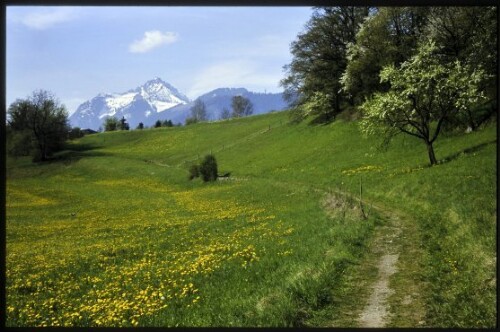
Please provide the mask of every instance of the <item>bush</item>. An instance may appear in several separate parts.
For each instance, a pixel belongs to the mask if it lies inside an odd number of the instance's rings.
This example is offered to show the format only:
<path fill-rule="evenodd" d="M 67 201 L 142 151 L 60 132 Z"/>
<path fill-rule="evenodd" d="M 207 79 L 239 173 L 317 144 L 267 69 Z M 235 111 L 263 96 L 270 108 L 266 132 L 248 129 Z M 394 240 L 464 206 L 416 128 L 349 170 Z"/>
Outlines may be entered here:
<path fill-rule="evenodd" d="M 116 131 L 118 127 L 119 123 L 117 119 L 113 117 L 109 117 L 105 119 L 104 125 L 105 131 Z"/>
<path fill-rule="evenodd" d="M 217 164 L 216 160 L 214 156 L 210 154 L 211 155 L 206 155 L 204 159 L 199 168 L 199 171 L 204 182 L 214 181 L 217 180 L 218 173 Z"/>
<path fill-rule="evenodd" d="M 200 169 L 198 165 L 194 164 L 195 165 L 191 165 L 191 167 L 189 169 L 189 180 L 194 180 L 192 179 L 196 178 L 200 176 Z"/>
<path fill-rule="evenodd" d="M 84 134 L 79 127 L 74 127 L 69 131 L 68 136 L 68 138 L 71 140 L 80 138 L 84 136 Z"/>
<path fill-rule="evenodd" d="M 9 126 L 7 126 L 6 145 L 6 149 L 9 154 L 16 157 L 21 156 L 28 156 L 33 149 L 32 136 L 30 132 L 26 130 L 22 131 L 12 131 Z"/>
<path fill-rule="evenodd" d="M 198 123 L 198 120 L 196 118 L 190 117 L 185 120 L 185 124 L 186 126 L 189 125 L 193 124 Z"/>

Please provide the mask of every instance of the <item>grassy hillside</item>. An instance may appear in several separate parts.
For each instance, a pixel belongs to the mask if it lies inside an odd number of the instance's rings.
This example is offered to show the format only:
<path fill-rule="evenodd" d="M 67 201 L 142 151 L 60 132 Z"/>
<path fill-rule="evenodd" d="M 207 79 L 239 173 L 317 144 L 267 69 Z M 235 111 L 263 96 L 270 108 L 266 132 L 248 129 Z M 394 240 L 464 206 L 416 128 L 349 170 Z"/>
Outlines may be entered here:
<path fill-rule="evenodd" d="M 327 306 L 335 312 L 336 293 L 353 267 L 360 262 L 375 228 L 384 223 L 372 209 L 368 220 L 362 220 L 355 209 L 344 215 L 328 213 L 323 204 L 326 192 L 347 192 L 357 196 L 361 178 L 365 205 L 374 204 L 410 215 L 422 234 L 421 246 L 426 254 L 419 258 L 425 272 L 420 278 L 429 284 L 425 296 L 427 307 L 426 326 L 493 327 L 496 321 L 496 159 L 497 137 L 495 124 L 477 133 L 439 138 L 435 145 L 436 156 L 444 162 L 429 169 L 424 144 L 410 137 L 398 137 L 387 151 L 380 151 L 376 139 L 361 137 L 356 124 L 340 121 L 325 126 L 289 125 L 286 111 L 227 121 L 172 128 L 90 135 L 72 143 L 54 162 L 41 165 L 31 164 L 29 159 L 7 160 L 7 326 L 165 326 L 298 326 L 313 322 L 315 313 Z M 220 173 L 231 172 L 231 179 L 210 184 L 187 180 L 189 166 L 210 151 L 217 157 Z"/>

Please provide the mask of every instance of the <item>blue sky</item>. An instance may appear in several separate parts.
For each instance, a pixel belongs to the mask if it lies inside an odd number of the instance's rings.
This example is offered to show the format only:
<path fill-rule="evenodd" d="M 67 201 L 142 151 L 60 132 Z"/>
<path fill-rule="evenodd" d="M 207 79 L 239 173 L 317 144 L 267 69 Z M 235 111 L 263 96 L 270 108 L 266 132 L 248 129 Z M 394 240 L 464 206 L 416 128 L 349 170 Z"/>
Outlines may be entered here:
<path fill-rule="evenodd" d="M 138 86 L 155 77 L 161 78 L 192 99 L 218 87 L 243 87 L 256 92 L 280 92 L 279 81 L 284 75 L 282 67 L 291 61 L 290 44 L 304 28 L 312 13 L 312 9 L 308 7 L 45 7 L 41 6 L 33 7 L 9 6 L 7 10 L 6 71 L 7 105 L 11 104 L 16 98 L 25 98 L 38 88 L 52 91 L 72 114 L 78 105 L 102 92 L 122 92 Z"/>

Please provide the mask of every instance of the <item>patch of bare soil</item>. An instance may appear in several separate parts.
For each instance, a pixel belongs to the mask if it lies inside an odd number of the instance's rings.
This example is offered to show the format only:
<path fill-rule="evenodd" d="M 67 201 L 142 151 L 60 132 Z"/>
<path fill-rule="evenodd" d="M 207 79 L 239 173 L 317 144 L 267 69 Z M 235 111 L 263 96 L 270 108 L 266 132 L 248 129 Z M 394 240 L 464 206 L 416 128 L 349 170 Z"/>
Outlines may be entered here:
<path fill-rule="evenodd" d="M 380 231 L 375 233 L 375 238 L 370 249 L 375 255 L 379 259 L 375 262 L 378 270 L 377 280 L 370 286 L 370 294 L 366 304 L 359 316 L 357 324 L 361 327 L 385 327 L 390 317 L 390 309 L 387 299 L 395 292 L 390 286 L 390 279 L 398 270 L 397 263 L 398 263 L 400 248 L 397 241 L 402 232 L 399 224 L 397 218 L 390 218 L 387 225 L 381 227 Z"/>
<path fill-rule="evenodd" d="M 385 327 L 387 318 L 389 312 L 387 302 L 388 297 L 395 291 L 389 287 L 389 278 L 398 271 L 396 265 L 399 255 L 400 254 L 388 254 L 381 257 L 378 267 L 379 271 L 379 276 L 377 282 L 371 287 L 373 288 L 368 303 L 362 312 L 359 318 L 359 323 L 360 327 Z"/>
<path fill-rule="evenodd" d="M 417 227 L 411 220 L 395 211 L 373 206 L 382 216 L 383 224 L 376 227 L 365 257 L 350 273 L 348 288 L 337 294 L 338 305 L 334 314 L 334 319 L 325 325 L 333 327 L 368 327 L 372 328 L 389 327 L 417 327 L 425 325 L 423 319 L 425 315 L 425 309 L 421 293 L 426 288 L 420 277 L 419 259 L 422 254 L 419 249 L 420 239 Z M 340 211 L 346 211 L 352 212 L 352 208 L 357 206 L 359 202 L 352 202 L 346 206 L 345 200 L 339 198 L 338 194 L 329 196 L 323 203 L 326 210 L 333 217 L 338 217 Z"/>

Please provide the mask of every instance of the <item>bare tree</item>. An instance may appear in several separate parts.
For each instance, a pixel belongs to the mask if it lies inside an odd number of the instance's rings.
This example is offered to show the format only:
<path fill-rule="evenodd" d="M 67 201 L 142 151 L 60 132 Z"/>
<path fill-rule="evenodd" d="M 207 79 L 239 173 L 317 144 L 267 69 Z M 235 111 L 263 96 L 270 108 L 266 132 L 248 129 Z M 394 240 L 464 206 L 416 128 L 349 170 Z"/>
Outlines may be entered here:
<path fill-rule="evenodd" d="M 249 99 L 246 98 L 242 96 L 234 96 L 232 99 L 232 117 L 241 117 L 251 115 L 253 112 L 253 106 Z"/>

